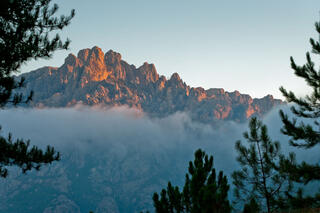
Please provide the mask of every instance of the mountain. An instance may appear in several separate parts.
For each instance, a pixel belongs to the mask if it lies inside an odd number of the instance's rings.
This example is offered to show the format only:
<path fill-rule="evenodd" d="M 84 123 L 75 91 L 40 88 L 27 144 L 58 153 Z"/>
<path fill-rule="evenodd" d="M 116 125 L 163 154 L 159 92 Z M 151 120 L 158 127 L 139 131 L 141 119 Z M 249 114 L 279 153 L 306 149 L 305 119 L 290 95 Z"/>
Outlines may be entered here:
<path fill-rule="evenodd" d="M 32 171 L 24 175 L 15 168 L 10 168 L 9 177 L 5 179 L 0 179 L 0 213 L 32 212 L 55 213 L 88 213 L 91 209 L 96 213 L 129 213 L 149 210 L 153 212 L 152 194 L 166 187 L 168 180 L 182 187 L 189 160 L 193 160 L 193 152 L 199 147 L 214 155 L 215 167 L 229 176 L 236 166 L 234 142 L 241 137 L 245 123 L 221 122 L 222 125 L 210 125 L 220 120 L 245 121 L 253 115 L 262 116 L 274 107 L 283 103 L 269 95 L 257 100 L 237 91 L 227 92 L 222 89 L 191 88 L 175 73 L 168 79 L 158 74 L 154 65 L 146 63 L 137 68 L 122 60 L 120 54 L 111 50 L 104 54 L 99 47 L 79 51 L 77 56 L 70 54 L 60 68 L 44 67 L 17 77 L 26 79 L 26 87 L 22 92 L 34 91 L 35 95 L 30 107 L 49 107 L 50 109 L 35 110 L 31 109 L 10 109 L 0 111 L 0 123 L 4 124 L 3 132 L 11 130 L 15 136 L 31 140 L 31 144 L 43 147 L 49 143 L 61 153 L 61 161 L 42 167 L 40 171 Z M 110 107 L 98 107 L 94 110 L 85 106 L 71 108 L 78 103 L 89 106 L 99 104 Z M 131 109 L 114 107 L 112 106 L 127 106 Z M 134 109 L 143 110 L 142 114 Z M 152 119 L 158 116 L 162 119 Z"/>
<path fill-rule="evenodd" d="M 110 50 L 104 54 L 100 48 L 96 46 L 91 49 L 84 49 L 79 51 L 77 55 L 69 54 L 61 67 L 44 67 L 34 71 L 20 75 L 26 79 L 27 86 L 25 92 L 35 91 L 33 102 L 30 106 L 39 107 L 68 107 L 80 103 L 87 105 L 104 104 L 108 106 L 119 106 L 124 105 L 139 109 L 151 116 L 160 117 L 164 117 L 179 111 L 188 112 L 194 120 L 209 123 L 218 120 L 227 120 L 244 121 L 253 116 L 262 116 L 275 106 L 282 104 L 283 102 L 268 95 L 260 99 L 251 97 L 245 94 L 241 94 L 237 91 L 231 92 L 227 92 L 220 88 L 213 88 L 206 90 L 201 87 L 190 87 L 175 73 L 168 79 L 164 76 L 158 74 L 154 65 L 146 63 L 137 68 L 123 60 L 120 54 Z"/>

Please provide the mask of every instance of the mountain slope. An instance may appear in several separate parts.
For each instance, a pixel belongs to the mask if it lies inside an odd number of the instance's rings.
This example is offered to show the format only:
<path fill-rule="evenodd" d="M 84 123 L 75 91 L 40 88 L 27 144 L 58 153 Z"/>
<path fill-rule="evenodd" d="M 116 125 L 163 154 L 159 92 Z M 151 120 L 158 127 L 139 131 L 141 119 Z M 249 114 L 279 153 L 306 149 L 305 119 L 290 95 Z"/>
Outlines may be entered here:
<path fill-rule="evenodd" d="M 249 95 L 241 94 L 237 91 L 231 92 L 226 92 L 222 89 L 210 89 L 206 90 L 200 87 L 194 88 L 187 85 L 182 80 L 176 72 L 168 79 L 163 76 L 159 76 L 154 65 L 146 63 L 137 68 L 133 65 L 130 65 L 121 59 L 121 55 L 111 50 L 104 54 L 98 46 L 91 49 L 84 49 L 80 51 L 77 56 L 71 54 L 65 59 L 65 63 L 60 68 L 48 67 L 44 67 L 31 72 L 20 75 L 26 78 L 27 87 L 27 91 L 34 90 L 35 94 L 32 106 L 62 107 L 71 106 L 80 102 L 87 105 L 104 104 L 111 106 L 125 105 L 140 109 L 152 116 L 163 117 L 174 113 L 178 111 L 188 111 L 193 119 L 203 122 L 211 122 L 217 120 L 227 120 L 244 121 L 253 116 L 259 116 L 263 115 L 273 107 L 282 104 L 282 100 L 274 99 L 270 94 L 261 99 L 252 99 Z"/>

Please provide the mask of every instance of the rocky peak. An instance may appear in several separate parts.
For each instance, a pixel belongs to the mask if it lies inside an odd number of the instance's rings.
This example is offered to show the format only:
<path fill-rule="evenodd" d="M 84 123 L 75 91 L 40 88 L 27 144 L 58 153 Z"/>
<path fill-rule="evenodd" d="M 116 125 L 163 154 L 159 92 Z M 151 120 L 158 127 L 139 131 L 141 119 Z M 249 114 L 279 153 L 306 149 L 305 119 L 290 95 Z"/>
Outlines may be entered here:
<path fill-rule="evenodd" d="M 278 105 L 282 103 L 281 100 L 275 99 L 274 99 L 272 95 L 268 95 L 264 96 L 264 97 L 260 99 L 256 98 L 253 99 L 253 103 L 256 104 L 265 106 L 269 106 L 270 108 L 270 106 L 275 104 Z"/>
<path fill-rule="evenodd" d="M 267 96 L 263 97 L 263 99 L 267 99 L 272 100 L 275 98 L 271 95 L 265 95 Z"/>
<path fill-rule="evenodd" d="M 88 58 L 89 62 L 93 62 L 94 63 L 98 61 L 100 62 L 104 62 L 104 54 L 100 48 L 96 46 L 94 46 L 89 52 Z"/>
<path fill-rule="evenodd" d="M 242 94 L 238 91 L 236 90 L 233 92 L 228 93 L 229 97 L 232 99 L 233 103 L 240 104 L 251 104 L 253 101 L 251 97 L 249 95 L 245 94 Z"/>
<path fill-rule="evenodd" d="M 83 86 L 90 81 L 100 81 L 105 80 L 108 76 L 109 74 L 104 61 L 104 54 L 100 48 L 96 46 L 95 46 L 91 49 L 86 49 L 80 50 L 78 54 L 78 58 L 80 59 L 84 66 L 84 70 L 81 85 Z"/>
<path fill-rule="evenodd" d="M 170 78 L 171 81 L 180 82 L 181 80 L 181 79 L 178 73 L 176 73 L 176 72 L 172 74 Z"/>
<path fill-rule="evenodd" d="M 263 102 L 261 101 L 265 102 L 274 101 L 274 99 L 272 95 L 267 95 L 262 98 L 261 99 L 255 98 L 254 101 L 258 101 Z"/>
<path fill-rule="evenodd" d="M 140 75 L 140 79 L 143 79 L 147 81 L 148 82 L 156 82 L 159 78 L 159 76 L 154 65 L 155 64 L 148 64 L 146 61 L 143 65 L 138 68 L 138 75 Z"/>
<path fill-rule="evenodd" d="M 168 81 L 168 86 L 171 87 L 175 88 L 179 88 L 183 90 L 188 90 L 188 91 L 184 91 L 189 95 L 189 89 L 187 89 L 187 86 L 180 77 L 178 73 L 173 73 Z"/>
<path fill-rule="evenodd" d="M 97 61 L 102 62 L 100 61 L 104 61 L 104 54 L 100 48 L 96 46 L 92 47 L 94 48 L 88 49 L 90 48 L 84 49 L 83 49 L 79 51 L 77 56 L 79 60 L 85 64 L 95 63 Z"/>
<path fill-rule="evenodd" d="M 192 97 L 196 97 L 198 101 L 199 102 L 200 102 L 204 99 L 208 97 L 207 96 L 205 89 L 204 91 L 204 88 L 200 87 L 195 87 L 197 88 L 192 88 L 190 92 L 190 96 Z"/>
<path fill-rule="evenodd" d="M 83 62 L 86 62 L 89 54 L 90 49 L 88 47 L 87 49 L 83 49 L 78 52 L 77 57 L 77 58 Z"/>
<path fill-rule="evenodd" d="M 113 51 L 114 50 L 109 50 L 104 56 L 105 63 L 109 72 L 110 72 L 112 78 L 116 79 L 120 79 L 124 80 L 126 77 L 126 69 L 131 69 L 127 67 L 129 66 L 123 67 L 121 63 L 122 63 L 121 58 L 121 54 Z M 128 65 L 125 63 L 124 61 L 124 65 Z"/>
<path fill-rule="evenodd" d="M 78 61 L 77 57 L 71 53 L 72 54 L 69 54 L 65 60 L 65 64 L 68 65 L 72 66 L 76 66 Z"/>
<path fill-rule="evenodd" d="M 71 106 L 76 103 L 80 102 L 91 105 L 94 104 L 106 104 L 112 106 L 116 106 L 125 105 L 141 109 L 147 113 L 157 116 L 165 116 L 180 111 L 188 111 L 194 119 L 205 122 L 212 122 L 216 119 L 227 119 L 243 121 L 252 116 L 263 115 L 275 106 L 282 104 L 281 100 L 274 99 L 271 95 L 266 96 L 260 99 L 253 99 L 248 95 L 242 94 L 238 91 L 230 92 L 226 92 L 220 88 L 206 90 L 202 87 L 190 88 L 180 77 L 178 73 L 174 73 L 168 81 L 164 76 L 159 76 L 154 64 L 145 63 L 138 68 L 122 60 L 120 54 L 111 50 L 104 54 L 100 48 L 96 46 L 90 49 L 84 49 L 79 51 L 77 57 L 70 53 L 62 66 L 58 68 L 44 68 L 28 73 L 22 74 L 26 78 L 27 88 L 27 93 L 32 90 L 37 91 L 34 97 L 33 106 Z"/>
<path fill-rule="evenodd" d="M 165 85 L 167 81 L 165 75 L 164 77 L 163 75 L 159 77 L 158 85 L 158 89 L 161 90 L 166 87 L 165 86 Z"/>
<path fill-rule="evenodd" d="M 61 75 L 69 75 L 66 73 L 72 73 L 76 67 L 77 67 L 82 64 L 80 63 L 78 58 L 74 55 L 73 54 L 69 54 L 65 60 L 65 61 L 63 65 L 61 70 L 59 71 L 63 71 L 60 73 L 64 73 Z M 61 76 L 61 81 L 66 82 L 68 82 L 69 77 L 66 76 L 64 77 Z"/>
<path fill-rule="evenodd" d="M 138 68 L 138 69 L 142 71 L 154 73 L 157 72 L 154 64 L 150 64 L 146 62 L 144 62 L 144 64 Z"/>
<path fill-rule="evenodd" d="M 121 54 L 113 51 L 114 50 L 109 50 L 105 55 L 104 57 L 105 59 L 106 64 L 109 65 L 120 64 L 121 60 Z"/>
<path fill-rule="evenodd" d="M 220 95 L 224 95 L 225 93 L 224 89 L 220 88 L 211 88 L 207 90 L 206 91 L 206 92 L 209 98 L 210 97 L 215 97 Z"/>
<path fill-rule="evenodd" d="M 241 95 L 239 91 L 238 90 L 235 90 L 235 91 L 228 94 L 236 97 L 237 97 Z"/>

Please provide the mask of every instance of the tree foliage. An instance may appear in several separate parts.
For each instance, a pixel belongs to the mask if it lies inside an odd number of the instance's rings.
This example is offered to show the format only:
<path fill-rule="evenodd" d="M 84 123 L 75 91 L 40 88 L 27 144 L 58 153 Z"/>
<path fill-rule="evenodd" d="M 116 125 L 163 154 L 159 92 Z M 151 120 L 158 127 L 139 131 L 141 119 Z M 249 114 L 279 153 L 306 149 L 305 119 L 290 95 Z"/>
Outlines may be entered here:
<path fill-rule="evenodd" d="M 195 157 L 194 162 L 189 162 L 189 175 L 187 172 L 186 177 L 185 184 L 182 191 L 180 191 L 178 186 L 173 186 L 169 181 L 167 188 L 162 190 L 160 194 L 156 193 L 153 196 L 154 206 L 157 213 L 210 213 L 214 212 L 219 213 L 227 213 L 231 211 L 231 207 L 228 200 L 228 194 L 229 186 L 227 182 L 227 178 L 221 170 L 217 176 L 215 169 L 213 167 L 213 157 L 209 157 L 205 152 L 199 149 L 195 153 Z"/>
<path fill-rule="evenodd" d="M 243 145 L 240 140 L 236 142 L 236 149 L 239 154 L 237 160 L 241 166 L 240 170 L 233 172 L 232 176 L 235 189 L 235 196 L 237 200 L 246 203 L 249 201 L 253 202 L 247 206 L 247 210 L 254 206 L 254 202 L 258 203 L 261 210 L 268 212 L 272 212 L 279 209 L 284 208 L 286 194 L 291 191 L 292 185 L 288 177 L 288 176 L 277 171 L 280 163 L 284 157 L 280 151 L 280 142 L 272 141 L 268 135 L 267 127 L 260 121 L 256 118 L 251 118 L 249 125 L 250 131 L 244 133 L 244 137 L 247 141 L 249 145 Z"/>
<path fill-rule="evenodd" d="M 244 206 L 243 213 L 259 213 L 260 211 L 260 207 L 258 203 L 257 204 L 256 199 L 252 198 L 251 198 L 249 203 L 245 204 Z"/>
<path fill-rule="evenodd" d="M 283 125 L 281 132 L 290 137 L 289 144 L 295 147 L 307 149 L 314 148 L 318 145 L 320 145 L 320 125 L 319 121 L 320 115 L 320 69 L 316 70 L 314 63 L 309 52 L 306 52 L 306 63 L 301 66 L 297 65 L 292 57 L 290 58 L 291 62 L 291 67 L 294 71 L 295 75 L 305 80 L 307 84 L 312 90 L 311 94 L 307 95 L 304 97 L 298 97 L 291 91 L 287 91 L 284 87 L 280 87 L 280 90 L 288 102 L 295 104 L 290 108 L 293 115 L 291 119 L 283 110 L 279 112 Z M 281 167 L 282 171 L 288 173 L 291 179 L 299 183 L 307 184 L 311 182 L 320 182 L 320 163 L 311 164 L 304 161 L 300 163 L 288 159 L 283 161 L 283 163 Z M 304 196 L 301 188 L 295 196 L 289 196 L 289 199 L 293 207 L 300 208 L 320 207 L 320 193 L 313 195 Z M 320 54 L 320 46 L 319 41 L 316 41 L 310 37 L 310 42 L 312 49 L 312 53 L 318 57 Z M 320 36 L 320 22 L 316 22 L 315 27 L 317 32 Z"/>
<path fill-rule="evenodd" d="M 308 149 L 320 144 L 320 125 L 319 121 L 320 115 L 320 69 L 316 71 L 315 64 L 312 60 L 309 52 L 307 52 L 306 57 L 307 63 L 301 66 L 297 65 L 292 57 L 290 58 L 291 62 L 291 67 L 294 71 L 295 75 L 305 80 L 308 86 L 310 86 L 312 90 L 311 94 L 304 97 L 297 97 L 292 91 L 288 91 L 280 86 L 280 90 L 288 102 L 295 104 L 290 108 L 294 116 L 292 119 L 280 109 L 280 116 L 283 122 L 282 133 L 290 137 L 289 143 L 295 147 Z M 296 181 L 307 183 L 314 180 L 319 181 L 320 179 L 320 165 L 318 164 L 313 165 L 303 162 L 300 164 L 296 164 L 288 167 L 289 171 Z M 312 47 L 312 52 L 316 55 L 320 55 L 320 43 L 311 38 L 310 43 Z M 319 35 L 320 33 L 320 24 L 319 22 L 314 25 Z M 308 120 L 308 123 L 303 122 Z"/>
<path fill-rule="evenodd" d="M 69 24 L 74 15 L 74 10 L 72 10 L 70 15 L 57 17 L 58 4 L 50 5 L 51 0 L 1 0 L 0 5 L 0 108 L 9 104 L 18 105 L 16 104 L 27 103 L 32 99 L 32 93 L 25 96 L 20 93 L 14 91 L 24 86 L 24 79 L 17 81 L 13 74 L 18 72 L 22 64 L 32 59 L 45 58 L 51 57 L 54 51 L 61 49 L 67 49 L 70 42 L 68 39 L 63 42 L 60 38 L 59 33 L 52 37 L 51 33 L 57 30 L 61 30 Z M 39 169 L 42 164 L 50 163 L 59 159 L 59 154 L 52 147 L 48 146 L 45 152 L 34 146 L 30 148 L 29 141 L 18 139 L 14 143 L 10 134 L 8 138 L 0 136 L 0 177 L 6 177 L 8 173 L 7 166 L 11 166 L 15 165 L 21 168 L 24 173 L 34 168 Z"/>
<path fill-rule="evenodd" d="M 48 146 L 45 152 L 41 150 L 34 146 L 29 150 L 30 141 L 24 141 L 18 138 L 14 143 L 12 140 L 11 134 L 9 134 L 8 138 L 3 138 L 5 137 L 0 136 L 0 148 L 1 152 L 0 159 L 1 164 L 0 169 L 0 177 L 6 177 L 9 171 L 3 166 L 10 166 L 15 165 L 21 168 L 23 173 L 34 168 L 39 171 L 41 163 L 50 163 L 60 159 L 60 155 L 54 151 L 54 148 Z"/>
<path fill-rule="evenodd" d="M 12 72 L 16 71 L 20 68 L 21 64 L 33 58 L 34 59 L 52 56 L 53 52 L 59 49 L 67 49 L 70 42 L 68 39 L 64 43 L 60 38 L 59 34 L 57 34 L 51 39 L 49 38 L 51 33 L 56 30 L 61 30 L 69 24 L 74 15 L 74 9 L 69 16 L 64 16 L 56 17 L 55 15 L 58 10 L 58 5 L 54 3 L 53 7 L 50 7 L 51 0 L 1 0 L 0 19 L 0 33 L 1 37 L 0 42 L 0 54 L 2 58 L 0 64 L 0 73 L 3 75 L 8 75 Z"/>

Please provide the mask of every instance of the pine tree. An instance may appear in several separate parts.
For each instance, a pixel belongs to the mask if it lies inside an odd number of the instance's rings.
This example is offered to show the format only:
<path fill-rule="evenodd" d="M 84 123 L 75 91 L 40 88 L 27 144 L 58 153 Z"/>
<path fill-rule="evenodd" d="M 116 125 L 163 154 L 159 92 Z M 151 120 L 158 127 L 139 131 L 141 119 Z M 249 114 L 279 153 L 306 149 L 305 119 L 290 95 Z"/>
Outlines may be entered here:
<path fill-rule="evenodd" d="M 231 206 L 228 200 L 228 194 L 229 186 L 227 182 L 227 178 L 221 170 L 217 177 L 216 172 L 213 166 L 213 157 L 209 157 L 205 152 L 199 149 L 195 153 L 195 157 L 194 162 L 189 162 L 189 174 L 187 173 L 184 187 L 181 193 L 178 186 L 173 187 L 169 181 L 167 188 L 162 190 L 160 194 L 154 193 L 153 198 L 155 209 L 157 213 L 226 213 L 231 212 Z"/>
<path fill-rule="evenodd" d="M 74 15 L 74 10 L 72 10 L 70 15 L 57 17 L 55 15 L 58 9 L 57 3 L 50 7 L 51 0 L 1 0 L 0 5 L 0 100 L 0 108 L 9 104 L 16 105 L 23 103 L 28 103 L 32 97 L 32 93 L 26 96 L 14 90 L 24 86 L 24 79 L 17 81 L 12 75 L 18 72 L 22 64 L 32 59 L 45 58 L 51 57 L 53 52 L 60 49 L 67 49 L 70 42 L 68 39 L 64 43 L 60 38 L 58 33 L 53 38 L 51 33 L 57 30 L 61 30 L 69 24 Z M 8 174 L 7 167 L 15 165 L 21 168 L 23 173 L 32 169 L 39 169 L 42 164 L 50 163 L 53 161 L 59 160 L 60 156 L 52 147 L 48 146 L 45 152 L 35 146 L 30 148 L 29 141 L 25 141 L 20 139 L 13 141 L 10 133 L 7 138 L 0 135 L 0 176 L 5 178 Z"/>
<path fill-rule="evenodd" d="M 280 86 L 280 90 L 288 102 L 296 104 L 291 107 L 293 118 L 291 118 L 280 109 L 280 114 L 283 124 L 281 131 L 284 134 L 290 136 L 290 145 L 300 148 L 308 149 L 320 144 L 320 125 L 319 121 L 320 115 L 320 68 L 317 72 L 314 62 L 312 60 L 309 52 L 307 52 L 306 57 L 307 63 L 301 66 L 297 65 L 292 57 L 290 58 L 291 62 L 291 66 L 296 76 L 303 78 L 312 89 L 311 94 L 301 98 L 297 97 L 292 91 L 288 91 Z M 311 181 L 320 181 L 320 164 L 310 164 L 303 162 L 298 165 L 291 165 L 289 168 L 292 176 L 297 181 L 307 183 Z M 310 43 L 312 47 L 312 52 L 316 55 L 320 55 L 320 43 L 311 38 Z M 315 26 L 318 33 L 320 36 L 320 24 L 319 22 L 315 24 Z M 308 120 L 311 121 L 307 124 L 300 119 Z M 299 118 L 301 122 L 297 122 Z"/>
<path fill-rule="evenodd" d="M 243 213 L 259 213 L 260 211 L 260 207 L 259 205 L 254 198 L 252 198 L 249 203 L 245 204 L 244 208 Z"/>
<path fill-rule="evenodd" d="M 309 52 L 307 52 L 306 57 L 307 63 L 301 66 L 297 65 L 292 57 L 290 58 L 291 62 L 291 67 L 294 71 L 295 75 L 305 80 L 308 86 L 312 87 L 312 93 L 303 97 L 297 97 L 292 91 L 288 91 L 280 86 L 280 90 L 288 102 L 294 104 L 291 108 L 293 115 L 291 119 L 283 110 L 279 111 L 283 125 L 281 132 L 290 137 L 289 144 L 295 147 L 300 148 L 309 149 L 320 145 L 320 125 L 319 121 L 320 115 L 320 70 L 315 70 L 315 64 L 312 60 Z M 320 182 L 320 163 L 311 164 L 303 161 L 301 163 L 297 163 L 294 155 L 290 159 L 284 160 L 281 167 L 282 171 L 289 174 L 291 179 L 299 183 L 307 184 L 311 182 Z M 291 204 L 295 208 L 316 207 L 320 207 L 320 193 L 313 196 L 309 196 L 305 197 L 301 188 L 295 196 L 289 196 Z M 320 46 L 319 41 L 316 41 L 310 37 L 310 43 L 312 47 L 312 52 L 316 55 L 320 55 Z M 317 32 L 320 36 L 320 22 L 316 22 L 315 27 Z"/>
<path fill-rule="evenodd" d="M 249 145 L 243 145 L 240 140 L 236 142 L 236 149 L 239 154 L 237 160 L 241 166 L 240 170 L 233 172 L 232 176 L 235 189 L 235 196 L 238 202 L 247 203 L 248 200 L 253 201 L 259 204 L 260 209 L 269 213 L 279 209 L 285 208 L 286 204 L 285 202 L 286 194 L 290 192 L 292 188 L 291 180 L 284 174 L 277 171 L 280 163 L 284 157 L 280 151 L 280 142 L 272 141 L 268 135 L 267 127 L 255 117 L 250 120 L 249 126 L 250 131 L 244 133 L 244 137 L 247 141 Z"/>

